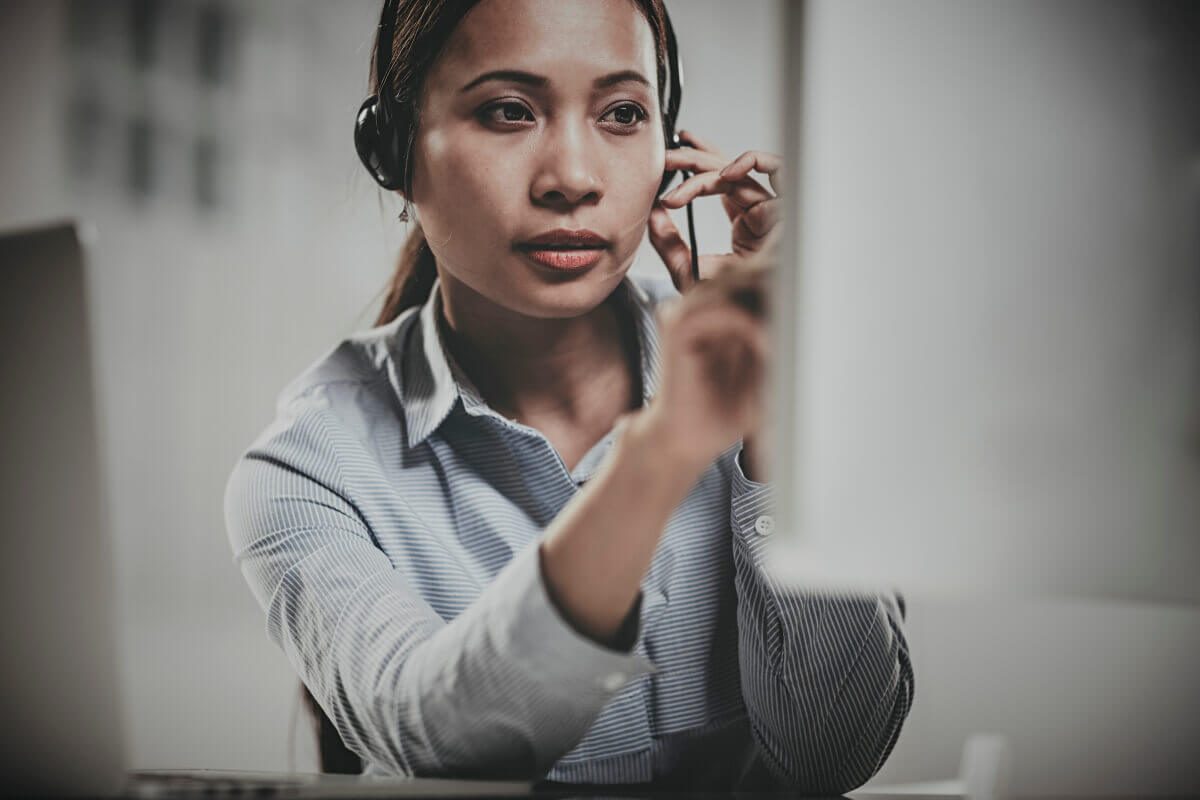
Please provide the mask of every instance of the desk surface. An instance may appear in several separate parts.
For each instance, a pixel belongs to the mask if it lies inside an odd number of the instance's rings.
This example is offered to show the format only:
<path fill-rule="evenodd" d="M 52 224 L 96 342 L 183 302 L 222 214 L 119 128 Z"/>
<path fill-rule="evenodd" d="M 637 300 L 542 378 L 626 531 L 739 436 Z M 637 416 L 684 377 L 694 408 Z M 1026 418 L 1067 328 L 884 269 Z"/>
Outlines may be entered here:
<path fill-rule="evenodd" d="M 501 798 L 524 797 L 564 800 L 571 798 L 694 798 L 698 800 L 733 798 L 741 799 L 815 797 L 796 792 L 780 791 L 771 792 L 662 790 L 642 785 L 590 785 L 538 784 L 498 781 L 469 781 L 434 779 L 370 778 L 323 774 L 294 774 L 192 770 L 133 772 L 122 797 L 135 798 L 245 797 L 325 798 Z M 963 795 L 945 792 L 929 793 L 858 790 L 843 796 L 847 800 L 963 800 Z M 1072 796 L 1060 795 L 1022 800 L 1077 800 Z M 1123 800 L 1118 797 L 1105 797 L 1105 800 Z"/>
<path fill-rule="evenodd" d="M 472 781 L 422 778 L 386 778 L 320 774 L 293 774 L 200 770 L 161 770 L 132 772 L 122 797 L 139 798 L 245 797 L 322 798 L 495 798 L 530 797 L 560 800 L 571 798 L 698 798 L 788 798 L 811 797 L 795 792 L 751 792 L 667 790 L 641 785 L 570 785 L 545 782 L 538 784 L 502 781 Z M 923 800 L 961 800 L 958 795 L 897 795 L 857 792 L 848 796 L 854 800 Z"/>

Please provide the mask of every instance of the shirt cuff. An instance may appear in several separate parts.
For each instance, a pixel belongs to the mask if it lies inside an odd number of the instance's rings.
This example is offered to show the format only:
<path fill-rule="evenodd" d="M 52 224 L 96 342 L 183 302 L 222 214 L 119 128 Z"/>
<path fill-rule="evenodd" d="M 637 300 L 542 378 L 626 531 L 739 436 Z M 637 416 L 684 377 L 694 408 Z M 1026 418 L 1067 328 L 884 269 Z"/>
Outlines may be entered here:
<path fill-rule="evenodd" d="M 731 500 L 730 523 L 735 536 L 748 547 L 756 564 L 761 562 L 767 542 L 775 533 L 776 522 L 773 516 L 775 485 L 755 481 L 747 477 L 741 465 L 743 446 L 738 446 L 734 452 L 731 469 Z"/>
<path fill-rule="evenodd" d="M 539 547 L 537 542 L 517 555 L 497 577 L 492 597 L 503 599 L 491 615 L 501 651 L 532 679 L 577 702 L 591 700 L 597 710 L 635 678 L 658 671 L 649 660 L 629 652 L 606 647 L 577 631 L 556 608 L 547 591 L 540 567 Z M 619 638 L 634 644 L 641 635 L 640 599 L 623 625 Z"/>

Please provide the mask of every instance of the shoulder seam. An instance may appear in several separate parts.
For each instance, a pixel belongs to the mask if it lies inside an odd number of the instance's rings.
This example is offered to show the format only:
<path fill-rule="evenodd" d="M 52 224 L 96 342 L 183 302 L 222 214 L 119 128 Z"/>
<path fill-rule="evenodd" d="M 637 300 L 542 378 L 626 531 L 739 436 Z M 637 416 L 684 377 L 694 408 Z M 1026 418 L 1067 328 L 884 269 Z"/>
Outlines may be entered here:
<path fill-rule="evenodd" d="M 330 379 L 307 385 L 300 391 L 287 398 L 285 404 L 290 406 L 294 402 L 304 399 L 318 389 L 346 385 L 370 385 L 387 380 L 386 373 L 376 370 L 373 375 L 359 378 L 346 378 Z"/>

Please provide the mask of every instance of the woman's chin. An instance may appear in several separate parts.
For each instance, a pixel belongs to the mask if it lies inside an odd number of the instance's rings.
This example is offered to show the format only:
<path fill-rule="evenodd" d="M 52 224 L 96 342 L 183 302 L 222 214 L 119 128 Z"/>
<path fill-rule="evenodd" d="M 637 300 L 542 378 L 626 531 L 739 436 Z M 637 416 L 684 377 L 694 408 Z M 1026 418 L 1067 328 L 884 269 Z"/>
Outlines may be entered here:
<path fill-rule="evenodd" d="M 584 315 L 603 303 L 621 282 L 628 268 L 616 270 L 598 265 L 594 268 L 574 275 L 566 279 L 551 274 L 531 282 L 530 289 L 521 303 L 521 312 L 529 316 L 541 318 L 568 318 Z"/>

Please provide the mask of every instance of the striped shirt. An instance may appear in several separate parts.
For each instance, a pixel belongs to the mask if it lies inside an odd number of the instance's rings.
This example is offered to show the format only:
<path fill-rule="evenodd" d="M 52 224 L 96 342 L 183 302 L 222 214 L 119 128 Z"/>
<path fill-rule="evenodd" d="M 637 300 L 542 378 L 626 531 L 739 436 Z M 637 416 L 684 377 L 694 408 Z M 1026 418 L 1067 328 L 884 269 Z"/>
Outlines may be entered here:
<path fill-rule="evenodd" d="M 233 553 L 267 618 L 266 629 L 370 773 L 756 789 L 786 787 L 825 793 L 848 792 L 874 775 L 892 749 L 912 702 L 913 675 L 902 627 L 903 600 L 893 595 L 831 595 L 775 585 L 763 567 L 764 532 L 770 531 L 771 486 L 749 480 L 738 465 L 739 444 L 712 463 L 669 519 L 624 630 L 628 637 L 612 649 L 584 636 L 560 615 L 542 582 L 537 547 L 541 534 L 603 461 L 615 434 L 602 437 L 571 471 L 541 432 L 492 411 L 444 348 L 438 286 L 428 300 L 387 324 L 348 337 L 282 391 L 275 419 L 236 464 L 225 491 L 225 514 Z M 644 403 L 654 396 L 659 374 L 655 305 L 677 294 L 670 284 L 626 278 L 616 293 L 637 324 Z"/>

